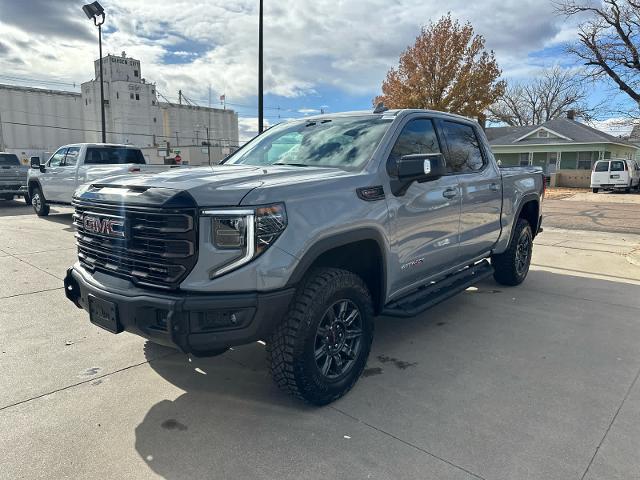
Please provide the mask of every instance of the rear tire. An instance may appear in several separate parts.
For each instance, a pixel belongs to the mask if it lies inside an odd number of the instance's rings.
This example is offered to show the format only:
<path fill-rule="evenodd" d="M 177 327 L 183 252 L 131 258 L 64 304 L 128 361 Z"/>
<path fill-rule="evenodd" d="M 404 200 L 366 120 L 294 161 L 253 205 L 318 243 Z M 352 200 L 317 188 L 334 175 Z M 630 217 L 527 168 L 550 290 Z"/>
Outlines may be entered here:
<path fill-rule="evenodd" d="M 593 188 L 592 191 L 594 194 L 597 194 L 599 190 L 598 188 Z"/>
<path fill-rule="evenodd" d="M 31 199 L 29 195 L 27 194 L 25 194 L 24 197 L 23 197 L 26 204 L 27 205 L 31 205 Z"/>
<path fill-rule="evenodd" d="M 50 208 L 46 201 L 46 200 L 39 187 L 34 187 L 31 198 L 31 202 L 35 212 L 40 217 L 46 216 L 50 213 Z"/>
<path fill-rule="evenodd" d="M 335 268 L 319 268 L 311 271 L 299 287 L 285 317 L 267 341 L 267 356 L 271 373 L 275 383 L 284 391 L 317 406 L 329 404 L 347 393 L 357 381 L 365 367 L 370 350 L 374 330 L 372 298 L 364 282 L 352 272 Z"/>
<path fill-rule="evenodd" d="M 533 243 L 533 237 L 531 227 L 527 220 L 520 218 L 517 222 L 514 233 L 508 248 L 504 253 L 492 256 L 491 261 L 494 271 L 494 278 L 499 284 L 510 286 L 515 286 L 521 284 L 525 279 L 528 273 L 530 265 Z"/>

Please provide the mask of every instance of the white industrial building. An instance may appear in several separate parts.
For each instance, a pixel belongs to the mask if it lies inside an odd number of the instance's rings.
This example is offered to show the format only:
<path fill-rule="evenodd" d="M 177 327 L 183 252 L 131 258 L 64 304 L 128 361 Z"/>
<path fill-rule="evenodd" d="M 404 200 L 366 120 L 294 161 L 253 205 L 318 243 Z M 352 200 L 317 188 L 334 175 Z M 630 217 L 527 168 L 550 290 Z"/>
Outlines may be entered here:
<path fill-rule="evenodd" d="M 158 101 L 158 95 L 155 84 L 149 83 L 142 77 L 140 61 L 127 57 L 123 52 L 122 56 L 107 55 L 103 60 L 104 90 L 107 142 L 132 144 L 143 148 L 148 161 L 162 163 L 165 157 L 173 158 L 178 150 L 183 160 L 193 165 L 217 162 L 237 147 L 239 139 L 237 114 L 232 110 Z M 95 79 L 82 84 L 80 93 L 7 85 L 0 84 L 0 150 L 16 153 L 24 160 L 35 154 L 43 159 L 61 145 L 79 142 L 100 142 L 101 128 L 99 60 L 95 60 Z M 207 129 L 209 133 L 210 153 L 202 143 L 207 141 Z"/>

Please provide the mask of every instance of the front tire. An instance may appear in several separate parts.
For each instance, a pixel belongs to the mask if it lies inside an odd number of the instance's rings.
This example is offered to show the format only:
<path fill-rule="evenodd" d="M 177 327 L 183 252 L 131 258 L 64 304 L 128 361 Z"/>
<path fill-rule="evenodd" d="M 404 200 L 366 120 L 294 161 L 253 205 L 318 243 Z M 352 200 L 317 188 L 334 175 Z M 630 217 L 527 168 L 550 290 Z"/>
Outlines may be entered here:
<path fill-rule="evenodd" d="M 529 270 L 531 260 L 533 244 L 533 237 L 530 224 L 525 219 L 518 219 L 513 236 L 508 248 L 504 253 L 492 256 L 491 261 L 494 271 L 494 278 L 499 284 L 510 286 L 515 286 L 521 284 L 525 279 Z"/>
<path fill-rule="evenodd" d="M 592 191 L 594 194 L 597 194 L 599 190 L 598 188 L 593 188 Z"/>
<path fill-rule="evenodd" d="M 285 317 L 267 341 L 267 358 L 273 379 L 282 390 L 315 405 L 325 405 L 334 401 L 347 393 L 357 381 L 365 367 L 370 350 L 374 330 L 372 297 L 362 279 L 352 272 L 335 268 L 319 268 L 311 271 L 298 289 Z"/>
<path fill-rule="evenodd" d="M 36 214 L 41 217 L 49 215 L 50 208 L 45 199 L 39 187 L 34 187 L 31 198 L 31 202 L 33 207 Z"/>

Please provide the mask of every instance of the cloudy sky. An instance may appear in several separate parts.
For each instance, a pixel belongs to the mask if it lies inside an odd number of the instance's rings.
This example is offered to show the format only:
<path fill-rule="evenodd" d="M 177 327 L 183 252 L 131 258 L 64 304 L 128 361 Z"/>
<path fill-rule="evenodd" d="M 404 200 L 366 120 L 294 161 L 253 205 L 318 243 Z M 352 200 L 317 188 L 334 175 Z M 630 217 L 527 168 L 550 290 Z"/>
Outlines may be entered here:
<path fill-rule="evenodd" d="M 575 38 L 575 24 L 555 15 L 551 0 L 448 0 L 265 0 L 265 114 L 269 123 L 317 112 L 322 108 L 331 111 L 369 108 L 389 67 L 395 65 L 402 50 L 414 40 L 421 26 L 450 11 L 453 16 L 472 23 L 477 32 L 485 36 L 488 48 L 495 51 L 505 79 L 525 79 L 543 68 L 555 65 L 571 67 L 575 62 L 563 53 L 563 44 Z M 207 105 L 209 85 L 214 104 L 224 92 L 228 103 L 239 112 L 243 136 L 251 135 L 257 123 L 257 0 L 101 0 L 107 14 L 104 33 L 104 53 L 120 54 L 123 50 L 130 56 L 141 60 L 143 78 L 157 83 L 159 92 L 174 101 L 179 89 L 199 104 Z M 77 90 L 80 83 L 93 77 L 93 61 L 97 56 L 97 31 L 81 10 L 82 0 L 0 0 L 0 83 L 14 83 L 60 89 Z M 594 99 L 601 99 L 607 92 L 594 89 Z"/>

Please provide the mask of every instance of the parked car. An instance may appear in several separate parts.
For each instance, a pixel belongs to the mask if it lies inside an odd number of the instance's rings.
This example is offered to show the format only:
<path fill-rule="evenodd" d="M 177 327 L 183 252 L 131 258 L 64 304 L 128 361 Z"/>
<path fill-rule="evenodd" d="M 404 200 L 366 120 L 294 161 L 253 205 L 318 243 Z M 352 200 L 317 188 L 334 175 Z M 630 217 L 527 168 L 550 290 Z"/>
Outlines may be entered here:
<path fill-rule="evenodd" d="M 4 153 L 0 152 L 0 200 L 11 200 L 16 196 L 22 196 L 29 205 L 30 202 L 27 189 L 27 175 L 28 167 L 21 164 L 17 155 L 10 153 Z"/>
<path fill-rule="evenodd" d="M 154 176 L 125 176 L 80 187 L 74 198 L 79 260 L 66 272 L 65 294 L 77 307 L 86 309 L 93 323 L 114 333 L 128 331 L 197 356 L 217 355 L 234 346 L 264 339 L 272 376 L 281 389 L 317 405 L 327 404 L 348 392 L 365 368 L 373 336 L 375 315 L 410 317 L 492 275 L 502 285 L 518 285 L 526 278 L 531 260 L 533 239 L 541 228 L 541 203 L 544 187 L 542 170 L 536 167 L 499 169 L 480 125 L 463 117 L 429 110 L 376 111 L 323 115 L 276 125 L 257 137 L 218 166 L 174 171 Z"/>
<path fill-rule="evenodd" d="M 40 216 L 48 215 L 51 204 L 71 205 L 74 191 L 82 184 L 115 175 L 120 175 L 124 173 L 154 173 L 166 170 L 171 166 L 146 164 L 142 151 L 138 148 L 127 145 L 91 143 L 81 143 L 60 147 L 48 160 L 45 164 L 40 164 L 39 158 L 33 157 L 31 161 L 31 168 L 28 172 L 28 192 L 35 212 Z"/>
<path fill-rule="evenodd" d="M 636 160 L 622 159 L 612 159 L 610 160 L 600 160 L 595 163 L 591 176 L 591 186 L 593 193 L 598 193 L 599 190 L 623 190 L 628 193 L 634 188 L 640 189 L 640 166 Z"/>

